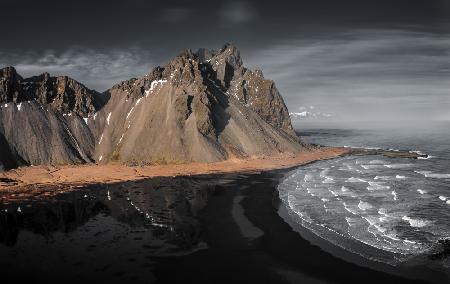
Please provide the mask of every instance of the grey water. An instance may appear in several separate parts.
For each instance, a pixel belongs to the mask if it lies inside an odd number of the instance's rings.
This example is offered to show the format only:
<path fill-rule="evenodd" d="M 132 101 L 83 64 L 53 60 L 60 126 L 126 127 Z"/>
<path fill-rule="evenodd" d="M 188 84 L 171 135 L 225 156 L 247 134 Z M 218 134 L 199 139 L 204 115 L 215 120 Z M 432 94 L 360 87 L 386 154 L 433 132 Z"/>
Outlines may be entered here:
<path fill-rule="evenodd" d="M 435 123 L 419 128 L 375 128 L 371 129 L 357 128 L 311 128 L 305 127 L 299 131 L 303 138 L 311 142 L 323 145 L 407 150 L 427 154 L 429 158 L 421 159 L 392 158 L 381 156 L 349 156 L 327 161 L 322 161 L 293 170 L 287 174 L 278 187 L 280 198 L 296 222 L 320 237 L 340 247 L 369 259 L 393 265 L 397 265 L 419 258 L 428 261 L 427 257 L 444 250 L 444 244 L 448 245 L 450 234 L 450 125 L 446 123 Z M 449 261 L 447 256 L 432 260 L 448 271 Z"/>

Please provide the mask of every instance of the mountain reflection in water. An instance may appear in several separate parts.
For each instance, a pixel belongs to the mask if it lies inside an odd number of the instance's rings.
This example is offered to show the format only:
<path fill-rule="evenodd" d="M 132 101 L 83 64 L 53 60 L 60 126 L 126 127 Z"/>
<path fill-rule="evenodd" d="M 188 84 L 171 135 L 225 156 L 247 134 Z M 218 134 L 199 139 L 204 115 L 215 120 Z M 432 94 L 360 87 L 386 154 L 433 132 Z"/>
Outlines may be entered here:
<path fill-rule="evenodd" d="M 188 178 L 159 178 L 108 185 L 91 186 L 72 192 L 42 199 L 0 204 L 0 267 L 13 275 L 21 271 L 38 271 L 40 275 L 75 275 L 73 281 L 83 279 L 88 275 L 90 280 L 98 276 L 101 282 L 116 281 L 120 279 L 133 281 L 152 280 L 151 269 L 144 269 L 152 266 L 152 257 L 177 255 L 181 255 L 205 248 L 206 244 L 201 241 L 200 226 L 195 217 L 198 211 L 206 205 L 209 195 L 221 186 L 201 178 Z M 109 281 L 106 277 L 112 277 Z"/>

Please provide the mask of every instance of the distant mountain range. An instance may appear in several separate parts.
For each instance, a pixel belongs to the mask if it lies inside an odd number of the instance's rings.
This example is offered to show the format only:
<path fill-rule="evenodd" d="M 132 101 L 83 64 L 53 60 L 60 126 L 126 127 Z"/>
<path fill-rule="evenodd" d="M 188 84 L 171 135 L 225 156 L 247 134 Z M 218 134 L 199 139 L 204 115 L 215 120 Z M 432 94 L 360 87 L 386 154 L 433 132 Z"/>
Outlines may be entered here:
<path fill-rule="evenodd" d="M 140 165 L 160 163 L 212 162 L 233 158 L 258 157 L 284 153 L 295 153 L 302 150 L 305 146 L 294 133 L 287 108 L 273 81 L 264 78 L 262 71 L 244 68 L 238 49 L 233 44 L 227 44 L 218 51 L 201 49 L 196 52 L 185 50 L 163 67 L 157 67 L 141 78 L 134 78 L 120 83 L 103 93 L 99 93 L 68 77 L 51 77 L 48 73 L 23 79 L 12 66 L 0 69 L 0 166 L 8 169 L 23 165 L 97 163 L 117 162 L 132 165 Z"/>

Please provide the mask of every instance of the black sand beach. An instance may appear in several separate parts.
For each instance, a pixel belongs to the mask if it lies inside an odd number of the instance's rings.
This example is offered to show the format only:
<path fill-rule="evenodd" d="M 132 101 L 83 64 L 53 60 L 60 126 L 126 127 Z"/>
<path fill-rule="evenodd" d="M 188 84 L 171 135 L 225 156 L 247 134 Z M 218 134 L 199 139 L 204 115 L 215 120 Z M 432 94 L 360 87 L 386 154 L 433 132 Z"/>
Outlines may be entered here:
<path fill-rule="evenodd" d="M 53 197 L 48 200 L 30 200 L 19 203 L 4 204 L 0 214 L 1 220 L 0 270 L 6 283 L 38 280 L 47 283 L 155 283 L 321 283 L 325 282 L 342 283 L 446 283 L 445 275 L 423 268 L 401 269 L 401 276 L 390 273 L 396 269 L 369 262 L 350 254 L 350 262 L 334 256 L 346 253 L 297 228 L 295 223 L 288 224 L 289 219 L 280 206 L 276 187 L 286 170 L 247 174 L 210 175 L 170 178 L 160 178 L 84 188 Z"/>
<path fill-rule="evenodd" d="M 180 281 L 187 281 L 191 283 L 321 283 L 325 282 L 342 283 L 425 283 L 429 281 L 446 283 L 445 276 L 420 267 L 402 270 L 403 276 L 396 276 L 369 268 L 374 267 L 387 270 L 394 268 L 365 261 L 365 267 L 353 264 L 336 257 L 309 242 L 291 228 L 278 214 L 279 201 L 276 186 L 283 174 L 280 171 L 256 175 L 242 176 L 226 186 L 211 199 L 206 209 L 201 213 L 200 218 L 205 230 L 204 235 L 210 249 L 182 257 L 159 259 L 156 263 L 155 274 L 160 283 L 176 283 Z M 239 214 L 230 214 L 236 205 L 235 199 L 241 200 Z M 419 280 L 420 276 L 430 277 L 430 280 Z M 359 261 L 363 260 L 357 256 L 352 256 Z M 332 250 L 339 251 L 335 246 Z M 315 238 L 311 233 L 310 238 Z"/>

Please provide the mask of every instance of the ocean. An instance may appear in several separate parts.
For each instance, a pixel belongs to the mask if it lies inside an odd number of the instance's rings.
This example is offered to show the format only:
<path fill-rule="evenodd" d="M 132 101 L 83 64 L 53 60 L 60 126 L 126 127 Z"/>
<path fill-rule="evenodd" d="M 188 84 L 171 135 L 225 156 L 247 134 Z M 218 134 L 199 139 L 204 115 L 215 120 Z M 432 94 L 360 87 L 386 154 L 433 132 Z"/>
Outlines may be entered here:
<path fill-rule="evenodd" d="M 299 131 L 304 139 L 316 144 L 335 146 L 375 148 L 416 151 L 430 156 L 425 159 L 410 159 L 379 156 L 349 156 L 327 161 L 321 161 L 290 171 L 278 186 L 280 197 L 289 214 L 295 222 L 326 241 L 365 258 L 395 266 L 419 259 L 423 261 L 437 263 L 446 270 L 450 267 L 448 257 L 429 257 L 443 254 L 444 244 L 450 237 L 450 124 L 434 123 L 427 126 L 414 129 L 396 128 L 381 129 L 342 128 L 338 129 L 305 127 Z"/>

